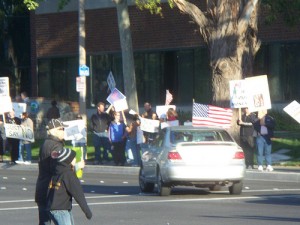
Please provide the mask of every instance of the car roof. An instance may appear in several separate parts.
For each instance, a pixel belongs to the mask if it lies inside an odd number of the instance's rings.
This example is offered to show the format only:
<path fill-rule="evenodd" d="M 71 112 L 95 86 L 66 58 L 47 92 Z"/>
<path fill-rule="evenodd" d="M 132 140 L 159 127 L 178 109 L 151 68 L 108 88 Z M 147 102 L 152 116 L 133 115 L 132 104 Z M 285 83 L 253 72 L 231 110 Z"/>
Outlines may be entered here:
<path fill-rule="evenodd" d="M 213 127 L 197 126 L 171 126 L 166 128 L 169 129 L 173 131 L 173 130 L 180 131 L 185 131 L 187 130 L 194 131 L 192 130 L 197 131 L 195 130 L 202 131 L 223 131 L 226 129 L 219 127 Z"/>

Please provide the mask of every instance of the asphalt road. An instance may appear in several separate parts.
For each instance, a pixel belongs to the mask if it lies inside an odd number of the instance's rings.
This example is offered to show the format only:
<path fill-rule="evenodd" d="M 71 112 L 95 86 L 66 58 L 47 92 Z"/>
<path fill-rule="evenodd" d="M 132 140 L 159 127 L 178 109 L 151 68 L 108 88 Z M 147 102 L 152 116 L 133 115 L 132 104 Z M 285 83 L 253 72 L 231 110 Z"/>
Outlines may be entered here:
<path fill-rule="evenodd" d="M 93 213 L 92 221 L 87 220 L 79 207 L 75 204 L 73 210 L 76 225 L 86 224 L 129 225 L 197 225 L 201 224 L 224 225 L 252 224 L 259 225 L 299 224 L 300 220 L 299 212 L 300 206 L 300 186 L 298 181 L 284 181 L 277 179 L 260 179 L 246 178 L 243 193 L 239 196 L 231 196 L 226 188 L 219 192 L 210 192 L 206 189 L 199 189 L 188 187 L 179 187 L 174 189 L 171 196 L 161 197 L 155 193 L 145 194 L 139 191 L 136 169 L 118 168 L 114 170 L 110 168 L 110 172 L 86 172 L 81 180 L 87 200 Z M 37 174 L 36 170 L 19 167 L 8 169 L 0 169 L 0 224 L 8 225 L 13 224 L 27 225 L 37 224 L 37 209 L 33 199 Z"/>

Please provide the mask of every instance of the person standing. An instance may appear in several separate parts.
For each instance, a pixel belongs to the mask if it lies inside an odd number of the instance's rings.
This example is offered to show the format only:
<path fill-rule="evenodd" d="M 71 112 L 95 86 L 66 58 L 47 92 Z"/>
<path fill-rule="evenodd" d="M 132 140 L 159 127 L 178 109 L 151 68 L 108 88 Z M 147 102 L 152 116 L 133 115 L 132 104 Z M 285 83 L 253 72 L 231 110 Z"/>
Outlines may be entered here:
<path fill-rule="evenodd" d="M 141 162 L 141 157 L 139 144 L 138 146 L 137 141 L 137 136 L 138 128 L 140 125 L 140 120 L 138 114 L 134 115 L 133 120 L 126 128 L 126 132 L 127 136 L 126 145 L 125 149 L 126 149 L 128 160 L 128 161 L 126 162 L 131 163 L 132 166 L 139 166 Z M 133 158 L 128 157 L 130 156 Z"/>
<path fill-rule="evenodd" d="M 17 162 L 16 160 L 16 163 L 21 164 L 30 165 L 31 163 L 32 154 L 31 153 L 31 142 L 27 140 L 20 140 L 19 147 L 19 157 Z M 27 112 L 23 112 L 22 114 L 22 118 L 21 125 L 25 127 L 28 127 L 32 132 L 34 131 L 33 122 L 29 117 L 28 113 Z M 24 147 L 26 151 L 26 160 L 24 160 Z"/>
<path fill-rule="evenodd" d="M 16 164 L 17 159 L 18 161 L 19 155 L 19 144 L 20 140 L 16 138 L 7 138 L 8 146 L 10 151 L 11 161 L 10 163 L 12 164 Z M 19 125 L 21 124 L 21 119 L 17 117 L 15 117 L 15 113 L 12 109 L 12 111 L 8 113 L 8 116 L 6 120 L 6 123 L 10 124 L 14 124 Z"/>
<path fill-rule="evenodd" d="M 0 163 L 2 163 L 4 159 L 3 160 L 4 153 L 4 149 L 6 138 L 4 124 L 3 119 L 3 115 L 1 115 L 0 120 Z"/>
<path fill-rule="evenodd" d="M 120 112 L 115 112 L 114 115 L 114 119 L 109 126 L 109 139 L 112 145 L 112 147 L 113 159 L 116 166 L 124 166 L 126 160 L 125 153 L 125 138 L 126 140 L 125 126 L 124 122 L 121 122 L 120 117 L 121 117 Z"/>
<path fill-rule="evenodd" d="M 97 104 L 97 112 L 91 116 L 91 127 L 93 134 L 93 144 L 95 151 L 95 160 L 94 164 L 103 164 L 102 159 L 106 161 L 109 161 L 108 154 L 111 148 L 108 137 L 108 127 L 111 121 L 111 118 L 105 110 L 105 105 L 102 101 Z M 101 157 L 101 147 L 103 150 L 103 157 Z"/>
<path fill-rule="evenodd" d="M 274 135 L 275 122 L 274 118 L 273 118 L 267 114 L 267 110 L 262 110 L 258 112 L 258 118 L 254 120 L 253 121 L 253 126 L 255 130 L 257 133 L 256 141 L 257 149 L 257 157 L 258 169 L 259 171 L 263 171 L 263 166 L 264 158 L 267 166 L 265 170 L 270 172 L 273 171 L 272 162 L 271 151 L 272 153 L 272 141 L 271 139 Z"/>
<path fill-rule="evenodd" d="M 142 116 L 142 118 L 150 119 L 154 120 L 158 120 L 158 116 L 157 116 L 156 112 L 153 111 L 152 108 L 151 104 L 149 102 L 145 102 L 144 105 L 144 110 L 145 110 L 141 116 Z M 152 143 L 150 142 L 152 141 L 154 136 L 153 133 L 148 132 L 144 132 L 145 141 L 145 145 L 146 144 Z"/>
<path fill-rule="evenodd" d="M 56 119 L 60 118 L 60 112 L 58 106 L 57 108 L 57 104 L 56 100 L 53 100 L 51 103 L 52 106 L 48 109 L 47 114 L 47 118 L 49 122 L 52 119 Z"/>
<path fill-rule="evenodd" d="M 56 162 L 55 171 L 51 179 L 48 187 L 47 202 L 47 209 L 50 213 L 50 217 L 53 222 L 57 225 L 68 225 L 74 224 L 74 220 L 72 212 L 72 199 L 74 198 L 84 213 L 86 217 L 90 220 L 92 217 L 92 213 L 87 203 L 85 198 L 84 193 L 79 180 L 76 176 L 74 169 L 76 161 L 76 152 L 67 148 L 65 148 L 59 152 L 54 153 L 53 156 Z"/>
<path fill-rule="evenodd" d="M 56 119 L 52 119 L 48 122 L 47 129 L 47 137 L 44 142 L 39 151 L 39 155 L 38 168 L 39 171 L 37 181 L 36 183 L 35 200 L 38 206 L 39 216 L 39 225 L 46 225 L 51 224 L 49 213 L 47 210 L 47 198 L 48 186 L 54 171 L 55 167 L 55 161 L 50 157 L 53 151 L 59 152 L 63 150 L 64 146 L 64 127 L 67 127 L 60 120 Z"/>
<path fill-rule="evenodd" d="M 254 169 L 254 159 L 255 143 L 254 130 L 253 125 L 251 121 L 254 119 L 255 116 L 252 112 L 251 114 L 248 108 L 243 108 L 243 113 L 241 117 L 241 120 L 238 120 L 237 123 L 240 127 L 240 143 L 243 150 L 245 154 L 245 162 L 247 170 L 249 168 Z"/>

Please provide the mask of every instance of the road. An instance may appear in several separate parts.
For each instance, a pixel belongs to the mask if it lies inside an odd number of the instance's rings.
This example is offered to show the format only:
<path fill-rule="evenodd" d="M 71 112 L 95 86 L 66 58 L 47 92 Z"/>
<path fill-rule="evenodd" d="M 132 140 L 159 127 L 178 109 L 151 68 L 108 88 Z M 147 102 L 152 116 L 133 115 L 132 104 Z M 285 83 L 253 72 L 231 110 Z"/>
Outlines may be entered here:
<path fill-rule="evenodd" d="M 88 221 L 79 207 L 75 204 L 73 210 L 76 225 L 86 224 L 129 225 L 200 225 L 204 224 L 219 225 L 236 225 L 245 224 L 266 225 L 299 224 L 300 220 L 299 212 L 300 206 L 300 185 L 295 182 L 259 180 L 245 180 L 243 193 L 239 196 L 230 196 L 226 188 L 219 192 L 210 192 L 206 189 L 199 189 L 188 187 L 179 187 L 174 189 L 171 196 L 165 197 L 158 196 L 154 193 L 148 194 L 140 193 L 136 174 L 110 174 L 86 173 L 82 181 L 86 197 L 93 213 L 93 219 Z M 0 179 L 0 224 L 7 225 L 30 225 L 37 224 L 37 208 L 33 200 L 37 171 L 7 170 L 1 170 Z"/>

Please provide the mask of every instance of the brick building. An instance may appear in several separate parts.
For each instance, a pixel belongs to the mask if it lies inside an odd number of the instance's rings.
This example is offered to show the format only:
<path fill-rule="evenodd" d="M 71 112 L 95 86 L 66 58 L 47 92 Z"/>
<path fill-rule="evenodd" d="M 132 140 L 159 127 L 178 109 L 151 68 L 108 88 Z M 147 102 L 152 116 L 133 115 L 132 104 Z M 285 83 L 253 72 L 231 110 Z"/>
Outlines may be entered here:
<path fill-rule="evenodd" d="M 178 105 L 191 105 L 193 99 L 203 103 L 209 103 L 211 95 L 211 77 L 208 52 L 196 25 L 191 22 L 188 16 L 180 13 L 178 9 L 171 9 L 167 6 L 163 8 L 163 17 L 152 15 L 146 11 L 141 11 L 132 4 L 133 1 L 128 1 L 134 54 L 139 102 L 140 107 L 145 100 L 155 104 L 164 104 L 166 89 L 170 89 L 174 96 L 174 103 Z M 44 1 L 31 17 L 32 53 L 32 95 L 74 101 L 78 100 L 75 81 L 78 74 L 78 22 L 77 1 L 73 0 L 61 12 L 57 12 L 57 0 Z M 98 1 L 86 0 L 86 42 L 87 64 L 90 68 L 90 75 L 87 79 L 87 108 L 92 107 L 100 100 L 106 99 L 107 88 L 103 85 L 110 71 L 112 71 L 118 87 L 123 92 L 122 62 L 117 20 L 117 11 L 111 0 L 104 0 Z M 254 75 L 268 74 L 272 103 L 282 103 L 300 99 L 300 91 L 300 37 L 300 26 L 289 28 L 282 22 L 278 21 L 270 25 L 265 25 L 261 17 L 259 27 L 259 38 L 263 43 L 257 55 L 255 63 Z M 203 7 L 206 1 L 202 0 L 199 4 Z"/>

